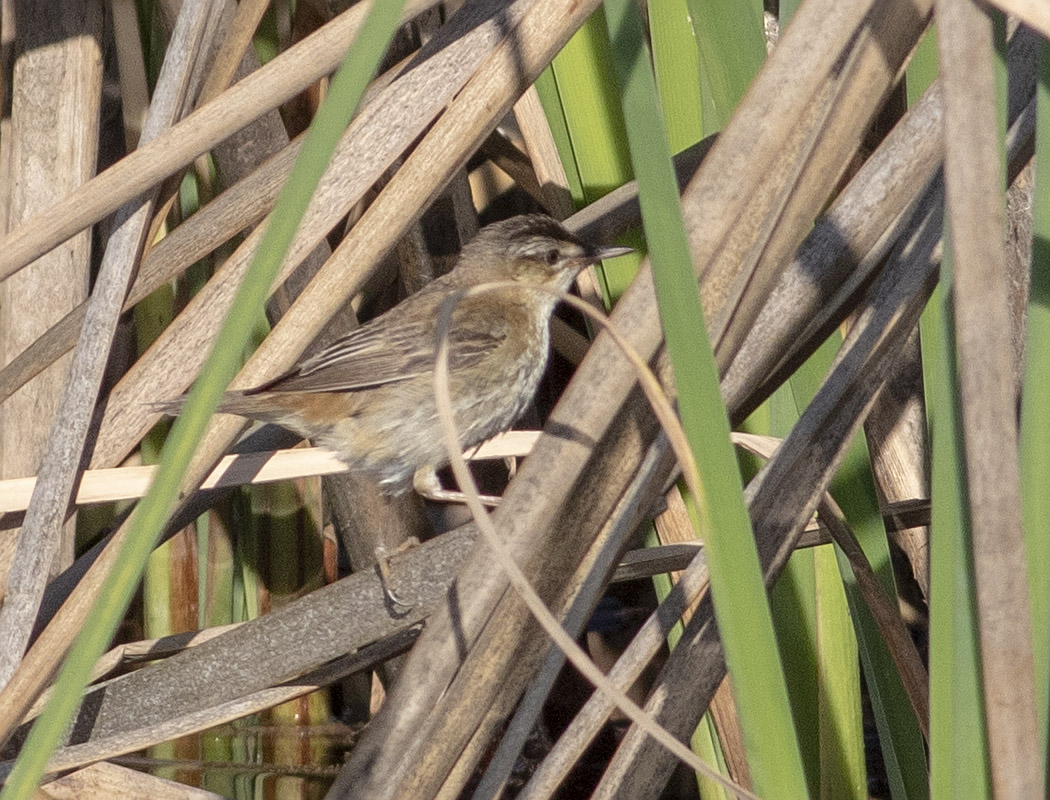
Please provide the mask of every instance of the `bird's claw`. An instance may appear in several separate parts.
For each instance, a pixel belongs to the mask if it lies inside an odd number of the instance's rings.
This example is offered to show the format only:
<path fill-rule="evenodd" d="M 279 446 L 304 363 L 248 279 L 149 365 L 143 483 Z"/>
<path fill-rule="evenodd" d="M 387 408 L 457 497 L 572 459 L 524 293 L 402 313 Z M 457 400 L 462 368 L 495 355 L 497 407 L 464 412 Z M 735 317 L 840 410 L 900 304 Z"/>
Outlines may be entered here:
<path fill-rule="evenodd" d="M 413 487 L 417 493 L 425 499 L 436 502 L 453 503 L 467 503 L 467 497 L 464 492 L 444 489 L 441 484 L 436 472 L 432 466 L 425 466 L 416 471 L 413 477 Z M 501 501 L 500 497 L 492 495 L 479 495 L 479 499 L 483 505 L 490 507 L 498 507 Z"/>
<path fill-rule="evenodd" d="M 391 551 L 381 544 L 377 545 L 374 551 L 376 568 L 384 595 L 391 604 L 409 609 L 413 607 L 415 603 L 404 599 L 396 592 L 392 585 L 392 579 L 390 565 L 392 558 L 420 544 L 419 540 L 414 537 L 410 537 L 401 543 Z"/>

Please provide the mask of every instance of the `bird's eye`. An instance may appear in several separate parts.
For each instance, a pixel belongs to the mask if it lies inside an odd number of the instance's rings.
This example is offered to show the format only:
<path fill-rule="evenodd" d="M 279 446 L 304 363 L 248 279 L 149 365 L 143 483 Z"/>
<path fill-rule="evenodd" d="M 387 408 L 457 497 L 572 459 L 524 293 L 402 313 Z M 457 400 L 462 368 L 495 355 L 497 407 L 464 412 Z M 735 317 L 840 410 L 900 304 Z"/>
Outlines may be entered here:
<path fill-rule="evenodd" d="M 552 266 L 558 262 L 560 255 L 558 249 L 552 249 L 546 253 L 545 259 L 547 264 Z"/>

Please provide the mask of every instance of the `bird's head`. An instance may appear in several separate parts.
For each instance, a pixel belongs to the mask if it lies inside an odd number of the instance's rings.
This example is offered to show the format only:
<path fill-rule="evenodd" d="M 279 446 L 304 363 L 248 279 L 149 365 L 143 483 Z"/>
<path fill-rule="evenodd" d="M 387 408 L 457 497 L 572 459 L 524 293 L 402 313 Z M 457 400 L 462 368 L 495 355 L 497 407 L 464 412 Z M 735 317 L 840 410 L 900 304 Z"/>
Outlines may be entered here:
<path fill-rule="evenodd" d="M 546 285 L 565 290 L 581 269 L 602 259 L 615 257 L 631 252 L 630 247 L 594 245 L 586 242 L 552 217 L 540 214 L 519 216 L 487 226 L 463 249 L 458 268 L 470 273 L 471 281 L 491 281 L 508 280 L 537 285 Z"/>

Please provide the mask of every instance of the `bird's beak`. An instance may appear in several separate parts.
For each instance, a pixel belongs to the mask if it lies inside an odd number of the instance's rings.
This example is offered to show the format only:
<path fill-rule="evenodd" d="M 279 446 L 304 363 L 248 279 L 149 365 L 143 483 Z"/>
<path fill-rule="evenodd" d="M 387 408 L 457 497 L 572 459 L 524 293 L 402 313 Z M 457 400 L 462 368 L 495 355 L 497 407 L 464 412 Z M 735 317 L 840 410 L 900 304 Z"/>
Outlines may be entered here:
<path fill-rule="evenodd" d="M 592 249 L 589 255 L 589 259 L 593 262 L 625 255 L 629 253 L 634 252 L 634 248 L 625 246 L 607 245 L 609 246 L 599 246 Z"/>

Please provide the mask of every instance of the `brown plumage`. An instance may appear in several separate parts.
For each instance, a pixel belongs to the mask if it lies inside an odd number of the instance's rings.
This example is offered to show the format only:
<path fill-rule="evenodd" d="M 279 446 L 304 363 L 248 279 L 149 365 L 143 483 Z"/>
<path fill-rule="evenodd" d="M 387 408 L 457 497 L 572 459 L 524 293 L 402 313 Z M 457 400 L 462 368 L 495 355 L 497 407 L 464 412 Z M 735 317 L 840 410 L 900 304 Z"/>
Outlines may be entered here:
<path fill-rule="evenodd" d="M 438 320 L 443 301 L 453 292 L 487 282 L 513 281 L 522 287 L 495 291 L 461 300 L 454 309 L 449 336 L 449 389 L 463 448 L 470 447 L 511 426 L 533 397 L 548 360 L 550 318 L 557 301 L 553 295 L 528 288 L 542 285 L 566 290 L 581 269 L 594 262 L 629 252 L 630 248 L 589 245 L 548 215 L 525 215 L 487 226 L 465 247 L 455 268 L 380 316 L 338 340 L 284 374 L 256 388 L 225 394 L 218 411 L 279 424 L 337 453 L 351 469 L 375 478 L 390 494 L 410 489 L 414 473 L 443 465 L 447 461 L 434 399 L 433 378 Z"/>

